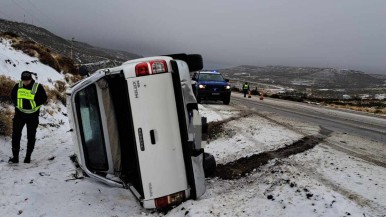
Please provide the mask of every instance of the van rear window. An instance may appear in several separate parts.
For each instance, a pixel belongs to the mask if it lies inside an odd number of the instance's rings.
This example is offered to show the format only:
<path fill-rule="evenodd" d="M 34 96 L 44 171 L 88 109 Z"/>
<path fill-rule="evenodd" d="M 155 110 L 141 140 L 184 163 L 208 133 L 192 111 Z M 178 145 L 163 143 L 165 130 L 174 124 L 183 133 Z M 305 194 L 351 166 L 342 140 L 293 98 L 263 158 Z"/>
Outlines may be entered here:
<path fill-rule="evenodd" d="M 224 81 L 224 79 L 221 74 L 210 74 L 204 73 L 206 74 L 199 74 L 199 80 L 202 81 Z"/>
<path fill-rule="evenodd" d="M 75 99 L 76 101 L 79 126 L 81 133 L 83 150 L 87 168 L 92 171 L 104 171 L 108 170 L 108 164 L 105 143 L 102 126 L 100 112 L 97 95 L 96 86 L 93 84 L 78 92 Z"/>

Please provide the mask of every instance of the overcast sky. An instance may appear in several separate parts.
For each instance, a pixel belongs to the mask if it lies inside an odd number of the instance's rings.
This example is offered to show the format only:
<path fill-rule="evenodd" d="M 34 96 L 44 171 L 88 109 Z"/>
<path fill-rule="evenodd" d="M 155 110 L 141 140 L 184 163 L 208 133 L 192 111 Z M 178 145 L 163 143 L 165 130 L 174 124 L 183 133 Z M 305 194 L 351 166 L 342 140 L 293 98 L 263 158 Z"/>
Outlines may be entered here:
<path fill-rule="evenodd" d="M 146 56 L 171 53 L 199 53 L 203 55 L 205 68 L 235 66 L 243 64 L 263 66 L 268 65 L 313 66 L 345 68 L 363 70 L 370 73 L 386 73 L 386 0 L 380 0 L 246 0 L 166 0 L 162 1 L 138 0 L 15 0 L 0 0 L 0 17 L 20 22 L 25 21 L 44 28 L 62 37 L 69 39 L 73 37 L 78 41 L 86 42 L 92 45 L 128 51 Z"/>

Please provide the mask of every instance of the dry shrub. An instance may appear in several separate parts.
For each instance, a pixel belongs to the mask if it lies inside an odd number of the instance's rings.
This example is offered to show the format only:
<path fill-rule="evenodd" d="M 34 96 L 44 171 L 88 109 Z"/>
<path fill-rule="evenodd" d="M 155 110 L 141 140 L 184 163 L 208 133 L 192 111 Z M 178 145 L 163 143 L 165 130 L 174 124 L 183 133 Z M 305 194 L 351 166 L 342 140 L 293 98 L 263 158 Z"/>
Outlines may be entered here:
<path fill-rule="evenodd" d="M 53 68 L 57 71 L 59 72 L 60 70 L 60 66 L 56 59 L 52 56 L 50 50 L 41 45 L 31 41 L 20 41 L 18 42 L 14 42 L 12 45 L 13 48 L 17 50 L 21 50 L 22 51 L 28 55 L 39 58 L 40 62 L 49 66 Z"/>
<path fill-rule="evenodd" d="M 65 92 L 64 94 L 64 92 L 60 92 L 56 89 L 50 89 L 46 87 L 45 87 L 48 99 L 50 99 L 54 101 L 55 102 L 59 101 L 63 103 L 65 106 L 66 102 Z"/>
<path fill-rule="evenodd" d="M 374 113 L 377 114 L 386 114 L 386 109 L 375 109 Z"/>
<path fill-rule="evenodd" d="M 55 58 L 59 64 L 61 68 L 64 73 L 77 74 L 78 74 L 78 71 L 75 65 L 73 60 L 67 57 L 59 55 L 56 55 Z"/>
<path fill-rule="evenodd" d="M 44 64 L 48 65 L 53 68 L 57 71 L 60 72 L 60 66 L 59 64 L 53 56 L 48 52 L 44 50 L 40 50 L 39 52 L 38 50 L 39 56 L 39 60 Z"/>
<path fill-rule="evenodd" d="M 52 110 L 50 109 L 48 109 L 46 110 L 49 115 L 52 116 L 53 116 L 55 112 Z"/>
<path fill-rule="evenodd" d="M 16 82 L 10 79 L 11 78 L 3 75 L 0 75 L 0 101 L 3 102 L 7 102 L 11 103 L 12 102 L 11 95 L 12 90 L 16 83 Z"/>
<path fill-rule="evenodd" d="M 38 57 L 39 55 L 37 51 L 32 49 L 27 49 L 23 51 L 24 53 L 32 57 Z"/>
<path fill-rule="evenodd" d="M 54 102 L 59 101 L 63 103 L 65 106 L 66 102 L 66 97 L 65 92 L 67 88 L 67 86 L 65 82 L 59 80 L 54 83 L 55 89 L 50 89 L 46 87 L 47 91 L 47 93 L 48 99 L 52 99 Z"/>
<path fill-rule="evenodd" d="M 58 80 L 57 82 L 56 80 L 55 86 L 56 90 L 57 90 L 62 93 L 65 92 L 66 88 L 66 83 L 62 81 Z"/>
<path fill-rule="evenodd" d="M 350 105 L 343 105 L 329 104 L 329 106 L 336 108 L 354 110 L 354 111 L 358 111 L 370 113 L 379 114 L 386 114 L 386 108 L 380 108 L 362 107 Z"/>
<path fill-rule="evenodd" d="M 14 113 L 11 109 L 7 108 L 1 108 L 0 111 L 0 135 L 5 136 L 11 136 L 12 132 L 12 120 Z"/>
<path fill-rule="evenodd" d="M 13 38 L 18 38 L 19 37 L 16 33 L 7 31 L 2 33 L 1 32 L 0 36 L 6 38 L 12 39 Z"/>
<path fill-rule="evenodd" d="M 36 45 L 37 43 L 31 40 L 25 40 L 24 43 L 27 44 Z"/>
<path fill-rule="evenodd" d="M 77 75 L 65 75 L 65 79 L 68 84 L 71 85 L 83 79 L 80 75 L 76 74 Z"/>

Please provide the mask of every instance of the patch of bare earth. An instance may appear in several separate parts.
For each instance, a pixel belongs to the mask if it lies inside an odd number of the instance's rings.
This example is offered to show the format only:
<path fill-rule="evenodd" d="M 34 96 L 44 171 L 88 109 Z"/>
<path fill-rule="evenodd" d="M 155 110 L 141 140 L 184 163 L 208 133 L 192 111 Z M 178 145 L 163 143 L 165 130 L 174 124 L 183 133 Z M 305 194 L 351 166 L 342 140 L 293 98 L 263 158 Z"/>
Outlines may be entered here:
<path fill-rule="evenodd" d="M 314 147 L 321 142 L 327 137 L 323 136 L 306 136 L 301 139 L 288 146 L 275 150 L 261 153 L 239 159 L 233 162 L 225 164 L 226 165 L 219 164 L 216 169 L 215 176 L 224 179 L 238 179 L 244 176 L 254 170 L 254 169 L 266 164 L 271 160 L 276 159 L 286 158 L 292 155 L 304 152 Z"/>

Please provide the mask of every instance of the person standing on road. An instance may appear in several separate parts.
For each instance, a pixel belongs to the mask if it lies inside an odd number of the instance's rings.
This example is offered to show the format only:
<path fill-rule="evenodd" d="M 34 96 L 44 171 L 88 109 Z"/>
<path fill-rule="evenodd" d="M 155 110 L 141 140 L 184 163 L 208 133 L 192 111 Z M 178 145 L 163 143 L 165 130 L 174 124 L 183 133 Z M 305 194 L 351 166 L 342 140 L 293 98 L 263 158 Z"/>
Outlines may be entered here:
<path fill-rule="evenodd" d="M 35 81 L 32 77 L 33 72 L 25 71 L 21 75 L 21 79 L 14 87 L 11 94 L 12 100 L 15 107 L 15 114 L 13 120 L 12 147 L 12 151 L 13 157 L 9 159 L 9 163 L 18 163 L 19 161 L 20 142 L 22 134 L 22 130 L 26 124 L 27 128 L 27 150 L 25 158 L 23 163 L 30 163 L 31 159 L 31 155 L 33 151 L 35 145 L 36 137 L 36 131 L 39 123 L 39 119 L 40 107 L 47 101 L 47 97 L 46 92 L 43 86 Z"/>
<path fill-rule="evenodd" d="M 245 98 L 246 96 L 249 92 L 250 88 L 248 82 L 245 82 L 243 86 L 243 90 L 244 96 Z"/>

